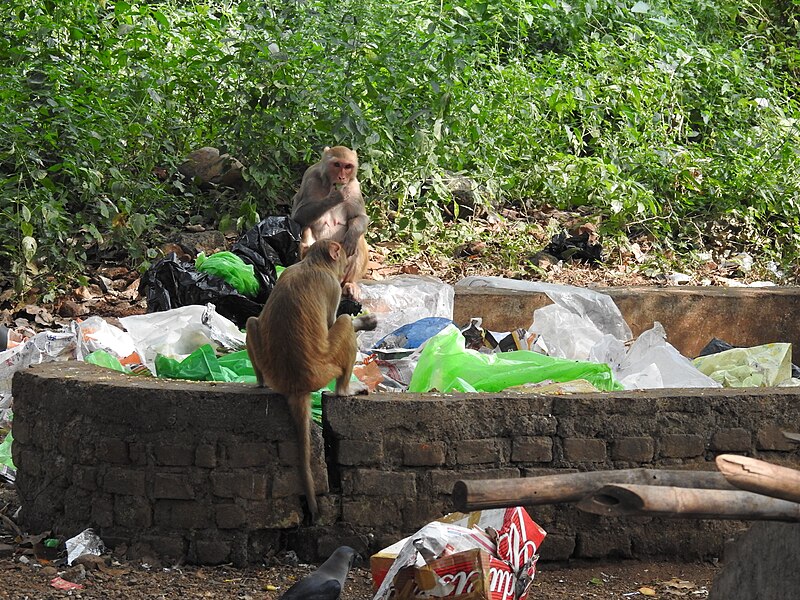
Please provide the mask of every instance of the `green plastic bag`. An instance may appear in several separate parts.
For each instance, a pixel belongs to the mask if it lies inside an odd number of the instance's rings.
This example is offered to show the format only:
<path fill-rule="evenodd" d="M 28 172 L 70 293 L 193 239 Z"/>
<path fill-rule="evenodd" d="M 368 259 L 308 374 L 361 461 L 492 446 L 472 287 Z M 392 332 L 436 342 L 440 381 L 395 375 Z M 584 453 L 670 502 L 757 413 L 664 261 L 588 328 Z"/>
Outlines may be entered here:
<path fill-rule="evenodd" d="M 434 389 L 443 392 L 497 392 L 513 386 L 550 380 L 564 382 L 580 379 L 586 380 L 602 391 L 621 390 L 625 388 L 614 379 L 610 366 L 604 364 L 576 361 L 546 356 L 532 351 L 516 351 L 493 354 L 482 354 L 474 350 L 466 349 L 464 337 L 455 326 L 450 325 L 428 340 L 421 354 L 408 388 L 408 392 L 426 392 Z"/>
<path fill-rule="evenodd" d="M 124 367 L 116 357 L 103 350 L 97 350 L 85 356 L 84 361 L 88 363 L 126 373 L 130 373 L 130 371 Z"/>
<path fill-rule="evenodd" d="M 208 381 L 229 382 L 237 380 L 238 375 L 228 368 L 221 366 L 211 345 L 206 343 L 181 361 L 158 354 L 154 361 L 158 377 L 199 381 Z"/>
<path fill-rule="evenodd" d="M 198 381 L 234 382 L 252 384 L 257 384 L 255 373 L 246 350 L 230 353 L 217 357 L 211 345 L 205 344 L 181 361 L 160 355 L 156 355 L 155 362 L 158 377 Z M 311 393 L 311 405 L 312 419 L 319 424 L 322 420 L 321 398 L 323 390 Z M 335 386 L 335 380 L 331 380 L 326 389 L 332 391 Z"/>
<path fill-rule="evenodd" d="M 202 252 L 196 257 L 195 266 L 198 271 L 209 273 L 221 278 L 230 284 L 243 295 L 254 298 L 259 294 L 260 285 L 254 273 L 254 267 L 245 263 L 240 257 L 230 252 L 224 251 L 215 253 L 208 257 Z"/>
<path fill-rule="evenodd" d="M 10 431 L 0 445 L 0 465 L 3 465 L 15 470 L 17 470 L 12 460 L 11 446 L 13 442 L 12 434 Z"/>
<path fill-rule="evenodd" d="M 791 379 L 791 371 L 792 354 L 790 343 L 772 343 L 748 348 L 735 348 L 694 359 L 693 363 L 701 372 L 719 383 L 724 387 L 772 387 Z"/>

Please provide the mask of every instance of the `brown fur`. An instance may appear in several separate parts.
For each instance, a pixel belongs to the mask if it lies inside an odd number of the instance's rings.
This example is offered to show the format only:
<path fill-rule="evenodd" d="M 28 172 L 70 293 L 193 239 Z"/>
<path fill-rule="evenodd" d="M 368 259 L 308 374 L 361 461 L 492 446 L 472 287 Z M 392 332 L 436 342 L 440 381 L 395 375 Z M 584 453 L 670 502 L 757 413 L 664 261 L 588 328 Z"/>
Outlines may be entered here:
<path fill-rule="evenodd" d="M 292 218 L 303 227 L 301 242 L 301 257 L 319 239 L 332 239 L 343 244 L 348 257 L 348 263 L 343 279 L 344 293 L 359 300 L 360 292 L 357 282 L 365 276 L 369 255 L 368 248 L 364 236 L 369 221 L 357 177 L 358 157 L 354 151 L 344 146 L 325 147 L 320 160 L 305 171 L 300 187 L 293 199 Z"/>
<path fill-rule="evenodd" d="M 312 520 L 316 520 L 318 513 L 311 463 L 311 428 L 310 393 L 326 386 L 332 379 L 336 379 L 335 393 L 339 396 L 366 393 L 366 385 L 350 381 L 357 350 L 355 331 L 361 329 L 374 329 L 377 320 L 370 315 L 352 319 L 349 315 L 335 316 L 341 297 L 341 282 L 346 272 L 348 261 L 342 245 L 332 240 L 321 240 L 311 247 L 302 261 L 287 268 L 279 278 L 259 317 L 249 317 L 246 326 L 246 345 L 259 385 L 265 385 L 286 396 L 297 434 L 300 453 L 300 471 Z"/>

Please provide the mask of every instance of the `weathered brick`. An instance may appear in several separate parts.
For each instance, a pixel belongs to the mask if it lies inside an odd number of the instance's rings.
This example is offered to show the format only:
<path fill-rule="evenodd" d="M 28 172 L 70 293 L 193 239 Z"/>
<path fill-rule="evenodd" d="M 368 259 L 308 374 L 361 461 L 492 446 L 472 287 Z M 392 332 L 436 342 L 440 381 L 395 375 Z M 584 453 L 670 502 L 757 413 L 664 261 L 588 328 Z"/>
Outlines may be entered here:
<path fill-rule="evenodd" d="M 250 529 L 287 529 L 299 525 L 303 518 L 303 512 L 298 499 L 288 498 L 271 500 L 266 502 L 251 502 L 247 504 L 247 524 Z"/>
<path fill-rule="evenodd" d="M 577 533 L 576 544 L 574 555 L 579 558 L 597 558 L 613 556 L 628 558 L 632 557 L 633 555 L 630 533 L 624 529 L 619 531 L 604 531 L 600 530 L 590 531 L 582 531 Z"/>
<path fill-rule="evenodd" d="M 72 480 L 73 484 L 85 490 L 93 491 L 97 489 L 97 481 L 98 469 L 95 467 L 88 467 L 76 465 L 72 470 Z"/>
<path fill-rule="evenodd" d="M 217 466 L 216 446 L 209 444 L 202 444 L 197 447 L 195 454 L 195 465 L 204 468 L 213 468 Z"/>
<path fill-rule="evenodd" d="M 140 538 L 142 543 L 152 549 L 148 556 L 162 556 L 176 558 L 184 558 L 186 555 L 186 542 L 183 537 L 174 535 L 170 536 L 165 536 L 147 535 Z"/>
<path fill-rule="evenodd" d="M 403 464 L 409 466 L 439 466 L 445 464 L 446 444 L 443 442 L 407 442 L 402 445 Z"/>
<path fill-rule="evenodd" d="M 542 544 L 540 552 L 541 560 L 546 561 L 565 561 L 571 558 L 575 550 L 576 544 L 576 538 L 575 534 L 548 534 Z"/>
<path fill-rule="evenodd" d="M 128 496 L 116 496 L 114 502 L 114 523 L 119 526 L 125 527 L 136 530 L 140 530 L 150 527 L 153 521 L 152 512 L 152 508 L 147 498 Z"/>
<path fill-rule="evenodd" d="M 750 432 L 742 428 L 732 428 L 730 429 L 723 429 L 714 433 L 711 441 L 712 449 L 716 451 L 748 451 L 752 449 L 752 440 Z"/>
<path fill-rule="evenodd" d="M 695 434 L 665 434 L 661 439 L 661 445 L 660 452 L 661 456 L 669 458 L 690 458 L 700 456 L 705 453 L 705 441 L 702 436 Z"/>
<path fill-rule="evenodd" d="M 232 504 L 219 504 L 215 505 L 216 524 L 221 529 L 236 529 L 247 525 L 247 515 L 244 508 L 238 505 Z"/>
<path fill-rule="evenodd" d="M 344 474 L 342 478 L 343 492 L 347 495 L 356 495 L 360 494 L 372 496 L 385 496 L 388 490 L 402 497 L 416 497 L 416 475 L 412 472 L 392 472 L 370 469 L 355 469 Z"/>
<path fill-rule="evenodd" d="M 13 436 L 16 444 L 27 444 L 31 442 L 31 425 L 28 420 L 18 415 L 14 417 L 12 427 Z"/>
<path fill-rule="evenodd" d="M 553 458 L 553 441 L 551 437 L 533 436 L 514 437 L 512 445 L 512 461 L 517 462 L 551 462 Z"/>
<path fill-rule="evenodd" d="M 267 475 L 261 472 L 255 473 L 244 470 L 240 470 L 235 472 L 211 473 L 210 478 L 214 495 L 224 498 L 265 499 L 267 496 Z"/>
<path fill-rule="evenodd" d="M 221 498 L 233 498 L 235 495 L 234 486 L 237 478 L 237 474 L 232 472 L 212 472 L 209 478 L 211 483 L 212 494 Z"/>
<path fill-rule="evenodd" d="M 218 539 L 199 539 L 193 541 L 190 546 L 190 550 L 195 555 L 197 563 L 212 565 L 222 564 L 228 562 L 231 554 L 231 546 L 229 542 Z"/>
<path fill-rule="evenodd" d="M 148 462 L 148 451 L 147 444 L 139 442 L 133 442 L 128 445 L 129 456 L 132 465 L 145 466 Z"/>
<path fill-rule="evenodd" d="M 783 451 L 793 451 L 797 446 L 783 435 L 783 431 L 796 431 L 796 428 L 782 427 L 775 425 L 768 425 L 757 430 L 757 448 L 760 450 Z"/>
<path fill-rule="evenodd" d="M 97 455 L 103 457 L 103 462 L 107 463 L 124 465 L 129 463 L 128 444 L 122 440 L 114 438 L 103 438 L 96 443 L 96 451 Z"/>
<path fill-rule="evenodd" d="M 163 499 L 155 502 L 153 521 L 155 525 L 171 528 L 184 529 L 197 529 L 206 527 L 213 517 L 210 506 L 199 502 Z"/>
<path fill-rule="evenodd" d="M 455 471 L 453 470 L 443 470 L 431 471 L 431 483 L 434 493 L 441 494 L 451 494 L 452 492 L 454 483 L 459 480 L 482 479 L 505 479 L 518 478 L 520 474 L 519 469 L 510 467 L 503 468 Z"/>
<path fill-rule="evenodd" d="M 103 477 L 102 486 L 102 490 L 109 493 L 136 496 L 144 496 L 146 492 L 145 483 L 145 472 L 132 469 L 112 468 L 107 471 Z"/>
<path fill-rule="evenodd" d="M 244 443 L 240 444 L 227 446 L 227 463 L 230 467 L 236 468 L 263 467 L 271 461 L 273 457 L 270 445 L 266 443 Z"/>
<path fill-rule="evenodd" d="M 342 502 L 342 517 L 344 522 L 360 527 L 377 527 L 381 528 L 392 527 L 400 527 L 402 523 L 402 512 L 391 498 L 381 498 L 361 500 L 353 500 L 344 498 Z"/>
<path fill-rule="evenodd" d="M 496 439 L 477 439 L 473 440 L 464 440 L 455 443 L 456 460 L 459 465 L 482 464 L 493 464 L 499 460 L 501 456 Z"/>
<path fill-rule="evenodd" d="M 111 527 L 114 523 L 114 507 L 113 496 L 109 494 L 95 494 L 92 499 L 91 508 L 91 520 L 94 525 L 100 527 Z"/>
<path fill-rule="evenodd" d="M 606 443 L 604 440 L 592 438 L 569 438 L 564 440 L 564 446 L 565 458 L 572 462 L 603 462 L 606 458 Z"/>
<path fill-rule="evenodd" d="M 338 451 L 338 460 L 339 464 L 349 466 L 379 465 L 383 459 L 384 455 L 383 442 L 371 440 L 356 440 L 344 439 L 339 442 Z"/>
<path fill-rule="evenodd" d="M 624 437 L 613 441 L 612 448 L 612 458 L 616 460 L 634 462 L 652 462 L 654 455 L 654 443 L 651 437 Z"/>
<path fill-rule="evenodd" d="M 178 499 L 190 500 L 195 498 L 195 492 L 189 480 L 188 475 L 175 473 L 155 473 L 153 477 L 153 498 Z"/>
<path fill-rule="evenodd" d="M 155 458 L 156 464 L 167 466 L 190 466 L 194 464 L 195 448 L 190 446 L 169 444 L 153 446 L 153 453 Z"/>
<path fill-rule="evenodd" d="M 271 495 L 272 498 L 284 498 L 289 496 L 305 494 L 305 490 L 298 471 L 296 467 L 287 467 L 279 470 L 273 477 Z M 316 494 L 323 494 L 329 492 L 327 472 L 317 469 L 312 472 Z"/>

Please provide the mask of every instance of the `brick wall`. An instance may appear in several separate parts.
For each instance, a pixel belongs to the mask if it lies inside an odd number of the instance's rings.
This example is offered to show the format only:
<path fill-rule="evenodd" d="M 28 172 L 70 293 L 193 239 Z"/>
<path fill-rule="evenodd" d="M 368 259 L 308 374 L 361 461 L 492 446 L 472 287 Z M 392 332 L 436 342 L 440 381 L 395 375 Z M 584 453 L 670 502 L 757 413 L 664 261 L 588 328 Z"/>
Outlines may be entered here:
<path fill-rule="evenodd" d="M 376 395 L 352 398 L 324 398 L 324 428 L 315 428 L 315 473 L 322 517 L 317 525 L 303 525 L 304 503 L 297 474 L 295 436 L 282 398 L 251 386 L 154 380 L 127 376 L 79 362 L 44 364 L 14 376 L 14 458 L 19 470 L 17 483 L 25 526 L 32 532 L 47 530 L 69 536 L 93 526 L 109 546 L 126 544 L 130 557 L 161 554 L 206 564 L 258 562 L 269 549 L 294 548 L 306 560 L 324 557 L 342 542 L 371 553 L 451 510 L 450 492 L 458 479 L 512 478 L 563 472 L 635 467 L 713 469 L 713 457 L 722 452 L 735 452 L 800 467 L 800 453 L 780 435 L 782 429 L 797 431 L 800 420 L 800 392 L 789 389 L 751 390 L 681 390 L 562 396 L 507 395 Z M 614 519 L 581 513 L 571 505 L 529 507 L 529 512 L 548 532 L 541 559 L 665 556 L 680 559 L 718 556 L 727 538 L 744 524 L 739 522 L 653 519 Z"/>

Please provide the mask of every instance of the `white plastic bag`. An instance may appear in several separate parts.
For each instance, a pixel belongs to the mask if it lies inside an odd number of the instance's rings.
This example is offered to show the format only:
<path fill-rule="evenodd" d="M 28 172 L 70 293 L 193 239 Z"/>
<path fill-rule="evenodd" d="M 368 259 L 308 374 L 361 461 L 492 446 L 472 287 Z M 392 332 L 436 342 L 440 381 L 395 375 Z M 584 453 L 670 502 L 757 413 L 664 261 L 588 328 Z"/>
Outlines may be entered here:
<path fill-rule="evenodd" d="M 218 314 L 213 304 L 202 305 L 190 305 L 166 311 L 120 318 L 120 321 L 131 336 L 138 353 L 150 371 L 156 373 L 154 360 L 157 353 L 180 361 L 204 344 L 209 344 L 216 348 L 220 346 L 232 351 L 244 348 L 245 336 L 232 321 Z"/>

